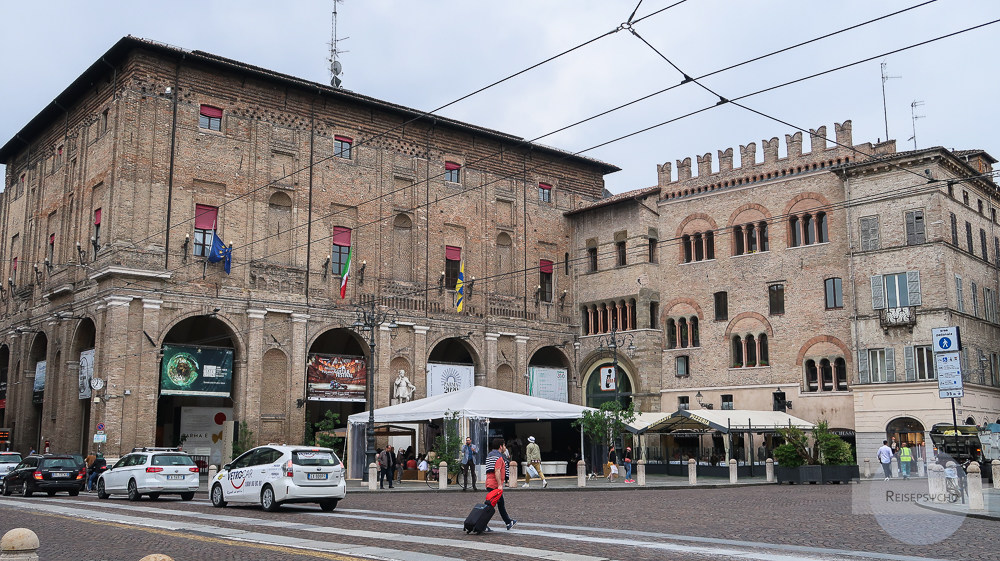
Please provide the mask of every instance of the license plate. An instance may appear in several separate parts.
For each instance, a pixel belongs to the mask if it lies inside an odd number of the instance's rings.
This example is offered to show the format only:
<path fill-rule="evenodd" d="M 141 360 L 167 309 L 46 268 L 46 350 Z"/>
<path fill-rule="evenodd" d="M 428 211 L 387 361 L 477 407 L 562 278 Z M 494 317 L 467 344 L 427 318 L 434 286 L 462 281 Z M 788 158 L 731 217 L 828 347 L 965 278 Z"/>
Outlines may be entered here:
<path fill-rule="evenodd" d="M 167 475 L 167 479 L 170 480 L 183 480 L 185 476 L 183 475 Z"/>
<path fill-rule="evenodd" d="M 307 474 L 307 478 L 310 480 L 325 480 L 328 478 L 328 474 L 324 473 L 316 473 L 312 474 Z"/>
<path fill-rule="evenodd" d="M 71 475 L 67 472 L 52 472 L 51 475 L 52 478 L 67 478 Z"/>

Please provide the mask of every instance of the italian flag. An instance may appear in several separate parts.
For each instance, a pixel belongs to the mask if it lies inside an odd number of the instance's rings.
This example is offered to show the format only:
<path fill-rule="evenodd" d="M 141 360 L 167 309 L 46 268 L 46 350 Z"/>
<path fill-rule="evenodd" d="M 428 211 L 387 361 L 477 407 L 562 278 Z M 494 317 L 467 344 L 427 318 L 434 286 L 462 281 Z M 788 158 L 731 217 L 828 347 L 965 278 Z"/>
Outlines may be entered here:
<path fill-rule="evenodd" d="M 346 292 L 348 280 L 350 272 L 353 251 L 353 247 L 351 247 L 348 252 L 347 259 L 343 266 L 341 273 L 341 277 L 340 298 L 343 299 L 346 297 Z"/>

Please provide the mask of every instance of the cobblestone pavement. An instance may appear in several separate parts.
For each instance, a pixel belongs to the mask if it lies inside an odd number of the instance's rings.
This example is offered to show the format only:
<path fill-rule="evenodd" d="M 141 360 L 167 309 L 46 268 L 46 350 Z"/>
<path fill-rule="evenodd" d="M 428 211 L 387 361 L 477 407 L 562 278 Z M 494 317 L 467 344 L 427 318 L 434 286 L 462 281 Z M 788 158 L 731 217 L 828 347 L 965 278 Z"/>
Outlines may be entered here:
<path fill-rule="evenodd" d="M 874 559 L 899 561 L 920 560 L 1000 560 L 1000 536 L 995 521 L 966 518 L 919 509 L 916 515 L 888 516 L 878 510 L 885 491 L 875 482 L 848 485 L 808 486 L 763 485 L 725 488 L 683 488 L 598 490 L 516 489 L 505 494 L 509 513 L 520 522 L 509 533 L 495 517 L 492 535 L 468 536 L 461 531 L 461 521 L 482 493 L 350 493 L 334 513 L 323 513 L 311 505 L 290 505 L 273 514 L 254 507 L 214 508 L 201 498 L 189 503 L 167 499 L 134 503 L 121 499 L 101 501 L 92 496 L 0 499 L 0 532 L 22 525 L 37 530 L 43 543 L 41 561 L 136 560 L 151 551 L 168 553 L 178 560 L 266 559 L 270 560 L 360 557 L 423 561 L 435 559 L 508 560 L 600 561 L 606 559 L 638 561 L 725 559 L 793 560 Z M 954 527 L 931 543 L 920 543 L 925 530 Z"/>

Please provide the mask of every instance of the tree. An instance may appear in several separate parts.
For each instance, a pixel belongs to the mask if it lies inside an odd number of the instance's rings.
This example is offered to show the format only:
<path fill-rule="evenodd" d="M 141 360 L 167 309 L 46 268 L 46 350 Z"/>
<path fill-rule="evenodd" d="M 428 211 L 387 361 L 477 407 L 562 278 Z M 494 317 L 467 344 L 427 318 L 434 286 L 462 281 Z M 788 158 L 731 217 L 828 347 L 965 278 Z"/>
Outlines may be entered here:
<path fill-rule="evenodd" d="M 459 457 L 461 445 L 458 430 L 459 414 L 456 410 L 452 412 L 446 412 L 443 422 L 443 434 L 435 438 L 435 448 L 438 453 L 438 459 L 448 462 L 448 472 L 449 478 L 456 477 L 460 470 L 460 461 Z"/>
<path fill-rule="evenodd" d="M 633 402 L 629 403 L 624 409 L 618 401 L 612 400 L 601 404 L 598 410 L 585 411 L 583 417 L 573 422 L 573 426 L 581 430 L 595 442 L 604 443 L 613 441 L 619 435 L 626 430 L 626 425 L 634 421 L 636 415 Z"/>
<path fill-rule="evenodd" d="M 249 450 L 255 447 L 255 444 L 253 436 L 253 431 L 250 430 L 245 422 L 240 422 L 237 438 L 232 447 L 232 453 L 234 459 Z"/>
<path fill-rule="evenodd" d="M 343 439 L 339 437 L 334 436 L 334 431 L 340 423 L 339 419 L 340 415 L 329 410 L 325 412 L 323 419 L 313 424 L 313 445 L 337 450 Z"/>

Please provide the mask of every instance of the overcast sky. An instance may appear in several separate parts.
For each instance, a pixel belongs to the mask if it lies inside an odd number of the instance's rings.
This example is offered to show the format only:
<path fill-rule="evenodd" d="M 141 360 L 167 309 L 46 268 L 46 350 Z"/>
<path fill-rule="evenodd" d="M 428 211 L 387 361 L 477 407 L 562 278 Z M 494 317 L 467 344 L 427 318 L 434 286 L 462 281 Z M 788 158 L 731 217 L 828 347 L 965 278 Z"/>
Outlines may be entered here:
<path fill-rule="evenodd" d="M 692 82 L 553 136 L 550 132 L 681 82 L 682 75 L 625 28 L 443 110 L 440 114 L 606 161 L 623 169 L 605 178 L 612 193 L 656 185 L 656 164 L 712 152 L 714 169 L 718 168 L 717 150 L 733 146 L 738 166 L 740 145 L 756 141 L 762 159 L 761 140 L 779 136 L 785 154 L 784 135 L 796 131 L 787 125 L 728 104 L 605 145 L 614 139 L 713 105 L 718 99 Z M 313 81 L 328 83 L 332 0 L 294 0 L 188 1 L 162 3 L 50 0 L 46 2 L 2 2 L 0 20 L 5 23 L 0 39 L 0 143 L 4 143 L 121 37 L 129 34 L 189 49 L 205 51 Z M 352 91 L 422 110 L 432 110 L 507 76 L 621 27 L 637 2 L 575 0 L 423 1 L 346 0 L 338 5 L 343 86 Z M 921 101 L 915 126 L 917 147 L 981 148 L 1000 158 L 996 133 L 998 76 L 993 70 L 1000 47 L 1000 23 L 742 100 L 745 105 L 805 130 L 825 125 L 833 139 L 833 123 L 852 119 L 855 143 L 886 139 L 880 63 L 885 61 L 891 79 L 885 83 L 889 135 L 901 150 L 914 148 L 911 102 Z M 839 1 L 765 0 L 757 1 L 690 0 L 633 24 L 634 31 L 688 75 L 698 77 L 743 61 L 915 5 L 921 1 Z M 1000 1 L 941 0 L 851 31 L 704 79 L 703 84 L 729 99 L 1000 18 Z M 635 16 L 637 20 L 673 4 L 674 0 L 643 0 Z"/>

